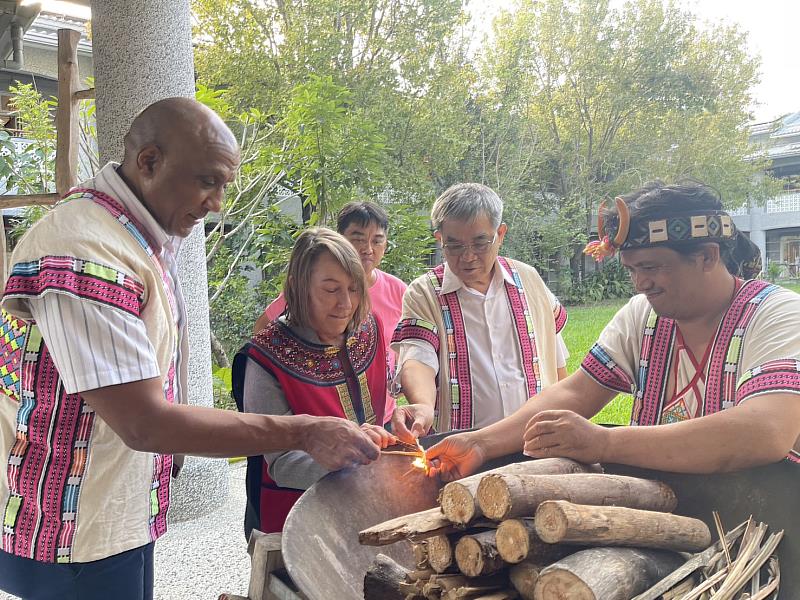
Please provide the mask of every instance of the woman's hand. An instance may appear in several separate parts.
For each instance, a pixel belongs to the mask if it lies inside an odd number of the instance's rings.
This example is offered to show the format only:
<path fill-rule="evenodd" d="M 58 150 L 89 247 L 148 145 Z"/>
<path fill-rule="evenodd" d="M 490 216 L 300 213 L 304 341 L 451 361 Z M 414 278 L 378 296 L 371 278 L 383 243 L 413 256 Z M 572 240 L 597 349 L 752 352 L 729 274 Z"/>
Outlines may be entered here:
<path fill-rule="evenodd" d="M 433 425 L 434 417 L 434 412 L 433 407 L 423 404 L 411 404 L 403 406 L 397 407 L 394 412 L 392 418 L 392 429 L 396 432 L 399 439 L 406 443 L 415 444 L 418 438 L 425 435 Z"/>

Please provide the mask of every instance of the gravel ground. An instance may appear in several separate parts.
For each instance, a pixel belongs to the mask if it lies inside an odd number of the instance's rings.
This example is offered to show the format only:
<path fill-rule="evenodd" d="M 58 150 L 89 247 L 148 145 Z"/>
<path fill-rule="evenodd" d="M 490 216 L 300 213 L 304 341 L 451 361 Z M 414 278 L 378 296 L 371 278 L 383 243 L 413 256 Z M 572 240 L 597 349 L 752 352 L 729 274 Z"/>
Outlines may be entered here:
<path fill-rule="evenodd" d="M 216 600 L 221 592 L 226 592 L 246 596 L 250 571 L 250 563 L 243 531 L 243 518 L 245 503 L 245 492 L 244 483 L 246 462 L 242 461 L 229 467 L 230 492 L 226 503 L 216 511 L 193 521 L 171 524 L 167 533 L 156 543 L 154 600 Z M 0 592 L 0 600 L 16 600 L 16 597 Z"/>

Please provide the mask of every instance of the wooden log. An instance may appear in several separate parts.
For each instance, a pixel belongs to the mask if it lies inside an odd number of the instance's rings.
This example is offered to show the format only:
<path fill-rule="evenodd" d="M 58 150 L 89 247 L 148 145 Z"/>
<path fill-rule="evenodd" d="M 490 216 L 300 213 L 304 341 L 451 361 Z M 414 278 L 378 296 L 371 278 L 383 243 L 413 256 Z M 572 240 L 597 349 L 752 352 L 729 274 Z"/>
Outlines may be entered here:
<path fill-rule="evenodd" d="M 405 600 L 407 593 L 403 584 L 407 584 L 406 577 L 409 571 L 387 556 L 379 553 L 368 569 L 364 579 L 364 600 Z"/>
<path fill-rule="evenodd" d="M 455 531 L 455 529 L 437 507 L 424 511 L 402 516 L 379 524 L 359 532 L 359 542 L 363 545 L 379 546 L 393 543 L 405 539 L 409 539 L 413 541 L 418 541 L 443 533 Z"/>
<path fill-rule="evenodd" d="M 677 499 L 671 488 L 662 482 L 617 475 L 590 474 L 540 475 L 514 475 L 496 474 L 483 477 L 477 491 L 477 499 L 484 515 L 489 518 L 498 521 L 514 517 L 533 517 L 539 504 L 548 500 L 567 500 L 578 504 L 601 505 L 617 505 L 648 510 L 671 512 L 677 505 Z"/>
<path fill-rule="evenodd" d="M 521 474 L 525 475 L 578 473 L 595 471 L 599 470 L 599 465 L 587 465 L 565 458 L 551 458 L 518 462 L 464 478 L 460 480 L 446 484 L 439 494 L 439 504 L 443 513 L 452 523 L 466 525 L 483 515 L 475 498 L 476 491 L 481 480 L 487 474 Z"/>
<path fill-rule="evenodd" d="M 44 194 L 22 195 L 17 194 L 13 195 L 6 195 L 0 196 L 0 209 L 6 209 L 29 206 L 48 206 L 56 204 L 61 198 L 59 194 L 55 193 L 48 193 Z"/>
<path fill-rule="evenodd" d="M 494 574 L 504 568 L 506 564 L 499 555 L 496 545 L 496 530 L 489 530 L 472 535 L 465 535 L 458 540 L 455 549 L 456 564 L 461 572 L 470 577 Z"/>
<path fill-rule="evenodd" d="M 438 573 L 443 573 L 449 569 L 454 563 L 454 544 L 448 536 L 442 535 L 432 537 L 427 539 L 428 547 L 428 561 L 432 569 Z"/>
<path fill-rule="evenodd" d="M 509 578 L 513 587 L 523 600 L 533 600 L 535 587 L 539 574 L 543 568 L 542 566 L 537 564 L 533 561 L 527 559 L 512 566 L 509 571 Z"/>
<path fill-rule="evenodd" d="M 415 563 L 417 569 L 425 569 L 429 567 L 428 556 L 428 549 L 427 540 L 423 540 L 423 541 L 412 544 L 412 551 Z"/>
<path fill-rule="evenodd" d="M 722 551 L 722 541 L 717 541 L 714 545 L 694 556 L 673 572 L 657 583 L 652 587 L 632 600 L 655 600 L 679 583 L 685 578 L 699 569 L 707 567 L 713 563 Z M 743 534 L 748 522 L 741 524 L 725 535 L 725 542 L 730 548 Z"/>
<path fill-rule="evenodd" d="M 537 535 L 533 519 L 509 519 L 500 523 L 497 530 L 496 541 L 498 552 L 505 562 L 512 564 L 518 563 L 528 558 L 540 564 L 548 564 L 564 556 L 572 550 L 568 547 L 546 543 Z"/>
<path fill-rule="evenodd" d="M 536 533 L 545 542 L 554 544 L 567 542 L 595 546 L 621 546 L 650 548 L 689 552 L 697 552 L 705 549 L 711 545 L 711 532 L 705 523 L 697 519 L 667 513 L 612 506 L 592 506 L 573 504 L 566 501 L 545 501 L 537 508 L 535 520 Z"/>
<path fill-rule="evenodd" d="M 540 571 L 534 590 L 534 600 L 561 600 L 565 598 L 572 600 L 628 600 L 645 590 L 655 582 L 672 572 L 683 563 L 683 559 L 677 554 L 668 551 L 632 548 L 592 548 L 574 553 Z"/>

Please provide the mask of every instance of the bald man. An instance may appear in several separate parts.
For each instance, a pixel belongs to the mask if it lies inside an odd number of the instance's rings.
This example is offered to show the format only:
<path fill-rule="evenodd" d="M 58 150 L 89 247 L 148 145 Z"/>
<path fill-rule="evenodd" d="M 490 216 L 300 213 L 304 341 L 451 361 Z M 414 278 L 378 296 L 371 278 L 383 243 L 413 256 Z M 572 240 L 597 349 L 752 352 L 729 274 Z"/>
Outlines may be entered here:
<path fill-rule="evenodd" d="M 2 300 L 2 333 L 0 346 L 0 447 L 6 460 L 6 477 L 0 477 L 0 498 L 4 519 L 0 565 L 0 588 L 24 599 L 60 598 L 142 600 L 153 598 L 153 542 L 166 531 L 170 480 L 178 461 L 177 453 L 221 457 L 259 455 L 285 449 L 305 450 L 329 470 L 377 459 L 379 447 L 348 420 L 302 416 L 280 417 L 217 410 L 185 405 L 187 345 L 186 316 L 177 274 L 176 256 L 181 240 L 210 213 L 221 209 L 225 188 L 238 168 L 239 152 L 234 135 L 214 112 L 193 100 L 173 97 L 151 105 L 135 119 L 126 138 L 123 164 L 109 163 L 28 231 L 12 254 L 12 269 Z"/>

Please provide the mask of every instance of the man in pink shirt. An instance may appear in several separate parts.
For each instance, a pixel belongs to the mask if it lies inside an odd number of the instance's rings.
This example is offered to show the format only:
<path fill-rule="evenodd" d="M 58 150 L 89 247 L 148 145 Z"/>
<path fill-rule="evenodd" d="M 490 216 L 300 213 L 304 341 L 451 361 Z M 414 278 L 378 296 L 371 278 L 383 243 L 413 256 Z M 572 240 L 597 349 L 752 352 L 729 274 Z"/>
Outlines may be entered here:
<path fill-rule="evenodd" d="M 403 296 L 407 287 L 405 283 L 396 277 L 378 269 L 387 248 L 388 216 L 383 208 L 371 202 L 350 202 L 343 207 L 337 217 L 337 231 L 347 238 L 358 252 L 370 286 L 369 293 L 373 313 L 377 316 L 383 328 L 390 372 L 394 373 L 395 355 L 388 345 L 401 316 Z M 256 322 L 253 333 L 257 333 L 273 320 L 277 319 L 285 310 L 286 304 L 282 292 L 266 309 Z M 388 394 L 385 415 L 390 418 L 395 407 L 395 399 Z"/>

